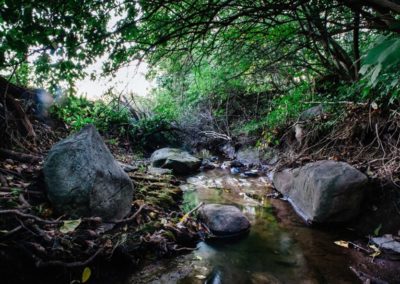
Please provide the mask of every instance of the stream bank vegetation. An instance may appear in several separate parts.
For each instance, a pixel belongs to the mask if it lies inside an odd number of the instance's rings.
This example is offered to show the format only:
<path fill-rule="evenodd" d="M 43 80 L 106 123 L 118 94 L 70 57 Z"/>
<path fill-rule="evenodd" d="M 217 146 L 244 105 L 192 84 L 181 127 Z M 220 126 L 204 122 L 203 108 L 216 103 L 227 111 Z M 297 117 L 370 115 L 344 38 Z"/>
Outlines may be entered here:
<path fill-rule="evenodd" d="M 280 1 L 122 1 L 21 1 L 4 1 L 0 5 L 0 96 L 1 214 L 5 216 L 1 221 L 2 259 L 7 262 L 7 248 L 28 249 L 37 265 L 75 263 L 85 267 L 97 254 L 112 255 L 127 236 L 140 244 L 159 245 L 163 253 L 180 248 L 170 246 L 169 240 L 179 243 L 174 225 L 182 214 L 175 206 L 176 192 L 169 180 L 146 181 L 146 176 L 132 176 L 140 189 L 129 218 L 114 235 L 95 233 L 101 223 L 95 219 L 81 219 L 76 229 L 66 233 L 59 230 L 66 220 L 66 216 L 54 216 L 46 200 L 40 178 L 41 161 L 52 143 L 92 122 L 106 138 L 110 147 L 122 158 L 133 152 L 147 154 L 160 147 L 174 145 L 198 151 L 205 148 L 224 155 L 222 148 L 229 143 L 235 150 L 245 145 L 253 145 L 264 152 L 266 163 L 276 159 L 275 168 L 300 165 L 313 160 L 330 159 L 346 161 L 367 174 L 376 186 L 369 194 L 364 210 L 376 212 L 373 224 L 365 225 L 365 234 L 382 233 L 397 234 L 400 203 L 399 129 L 400 5 L 395 1 L 288 0 Z M 146 61 L 150 66 L 149 77 L 158 83 L 147 99 L 110 91 L 102 101 L 92 101 L 78 95 L 74 82 L 88 75 L 86 69 L 103 55 L 106 59 L 101 73 L 110 74 L 134 61 Z M 39 109 L 43 104 L 35 87 L 46 88 L 55 103 L 48 109 Z M 155 196 L 157 186 L 170 188 L 163 197 Z M 64 98 L 57 100 L 59 85 L 64 91 Z"/>

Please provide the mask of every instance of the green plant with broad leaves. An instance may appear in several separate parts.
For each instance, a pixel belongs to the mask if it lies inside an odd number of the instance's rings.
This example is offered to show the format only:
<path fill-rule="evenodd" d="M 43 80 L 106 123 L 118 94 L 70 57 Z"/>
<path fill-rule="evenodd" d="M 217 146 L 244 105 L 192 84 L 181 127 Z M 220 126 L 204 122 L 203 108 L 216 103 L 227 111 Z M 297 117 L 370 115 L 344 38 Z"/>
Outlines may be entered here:
<path fill-rule="evenodd" d="M 120 134 L 126 132 L 125 127 L 130 124 L 130 116 L 129 112 L 125 107 L 118 105 L 116 101 L 112 101 L 108 103 L 100 100 L 98 101 L 91 101 L 84 97 L 80 97 L 69 95 L 62 105 L 55 105 L 52 109 L 52 114 L 63 121 L 74 130 L 78 130 L 90 123 L 95 125 L 99 130 L 104 131 L 111 130 L 115 127 Z"/>

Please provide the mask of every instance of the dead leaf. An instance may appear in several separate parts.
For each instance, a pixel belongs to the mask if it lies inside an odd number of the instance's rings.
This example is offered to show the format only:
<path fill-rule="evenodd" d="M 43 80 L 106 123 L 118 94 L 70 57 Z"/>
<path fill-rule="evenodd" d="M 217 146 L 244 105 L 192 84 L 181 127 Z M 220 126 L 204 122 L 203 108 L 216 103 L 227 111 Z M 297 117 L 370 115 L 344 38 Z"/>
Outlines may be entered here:
<path fill-rule="evenodd" d="M 82 273 L 82 278 L 81 283 L 84 283 L 88 281 L 91 275 L 91 269 L 89 267 L 85 267 Z"/>
<path fill-rule="evenodd" d="M 78 220 L 67 220 L 63 221 L 63 224 L 61 228 L 60 227 L 60 232 L 66 234 L 75 231 L 76 228 L 80 225 L 81 221 L 81 219 L 76 219 Z"/>
<path fill-rule="evenodd" d="M 349 248 L 349 242 L 341 240 L 337 241 L 334 242 L 334 243 L 339 246 L 347 248 Z"/>
<path fill-rule="evenodd" d="M 374 252 L 371 254 L 370 255 L 373 259 L 381 254 L 381 252 L 379 248 L 377 246 L 373 245 L 369 245 L 370 248 L 373 249 Z"/>

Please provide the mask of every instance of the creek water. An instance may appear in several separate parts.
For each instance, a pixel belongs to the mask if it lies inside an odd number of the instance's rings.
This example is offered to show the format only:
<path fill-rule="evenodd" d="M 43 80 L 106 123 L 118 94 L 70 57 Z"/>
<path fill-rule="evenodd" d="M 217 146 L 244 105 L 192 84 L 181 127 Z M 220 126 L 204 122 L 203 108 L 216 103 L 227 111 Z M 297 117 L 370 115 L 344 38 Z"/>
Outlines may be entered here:
<path fill-rule="evenodd" d="M 281 283 L 359 283 L 357 279 L 349 270 L 349 259 L 344 249 L 335 245 L 334 241 L 345 237 L 346 232 L 334 228 L 328 229 L 319 229 L 307 227 L 294 212 L 288 203 L 282 200 L 268 198 L 267 194 L 271 191 L 270 183 L 267 177 L 249 178 L 241 178 L 221 169 L 215 169 L 190 177 L 182 187 L 184 194 L 184 206 L 189 209 L 202 202 L 209 203 L 232 204 L 238 206 L 249 219 L 252 225 L 250 232 L 245 238 L 231 242 L 215 242 L 211 243 L 201 242 L 193 252 L 170 259 L 160 260 L 148 266 L 131 277 L 128 283 Z"/>

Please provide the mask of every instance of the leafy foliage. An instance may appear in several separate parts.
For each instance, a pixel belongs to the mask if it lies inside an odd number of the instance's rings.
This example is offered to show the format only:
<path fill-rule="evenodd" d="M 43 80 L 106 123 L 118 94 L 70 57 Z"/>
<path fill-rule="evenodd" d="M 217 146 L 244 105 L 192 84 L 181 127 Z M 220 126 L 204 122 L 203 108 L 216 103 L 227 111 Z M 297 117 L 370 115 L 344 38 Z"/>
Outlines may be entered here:
<path fill-rule="evenodd" d="M 245 124 L 242 129 L 246 134 L 262 130 L 265 137 L 267 137 L 268 143 L 270 142 L 273 136 L 266 134 L 269 132 L 275 132 L 277 128 L 284 126 L 288 121 L 295 120 L 299 117 L 300 113 L 311 106 L 307 101 L 311 97 L 308 91 L 309 86 L 305 83 L 303 83 L 290 91 L 288 94 L 276 97 L 270 103 L 269 110 L 266 115 L 266 116 L 259 120 L 253 120 Z"/>
<path fill-rule="evenodd" d="M 111 97 L 107 100 L 103 100 L 91 101 L 84 97 L 77 97 L 72 95 L 68 96 L 63 103 L 52 107 L 52 114 L 57 118 L 61 120 L 74 131 L 79 130 L 87 124 L 94 124 L 99 131 L 130 139 L 136 143 L 132 145 L 138 149 L 143 147 L 147 150 L 152 150 L 156 148 L 160 145 L 167 145 L 170 143 L 175 143 L 174 136 L 167 133 L 175 130 L 171 126 L 172 122 L 169 117 L 162 115 L 155 115 L 138 119 L 134 118 L 128 107 L 120 102 L 119 103 L 118 97 L 114 97 L 111 93 Z"/>
<path fill-rule="evenodd" d="M 111 130 L 115 128 L 117 129 L 119 133 L 123 134 L 126 130 L 125 126 L 129 125 L 130 121 L 130 117 L 129 112 L 126 108 L 119 105 L 114 99 L 108 103 L 101 101 L 91 101 L 84 97 L 77 97 L 72 95 L 67 97 L 66 101 L 61 105 L 55 105 L 52 111 L 56 117 L 62 120 L 74 130 L 78 130 L 89 123 L 94 124 L 99 130 L 104 131 Z"/>
<path fill-rule="evenodd" d="M 398 5 L 392 1 L 390 6 L 378 1 L 362 1 L 362 6 L 349 1 L 305 1 L 301 0 L 231 1 L 158 1 L 100 1 L 88 0 L 48 1 L 4 0 L 0 7 L 0 66 L 9 73 L 18 73 L 22 83 L 27 82 L 30 69 L 33 81 L 53 88 L 60 81 L 67 82 L 72 94 L 75 81 L 86 75 L 85 68 L 101 57 L 105 58 L 104 73 L 111 73 L 134 60 L 146 60 L 153 68 L 151 72 L 160 85 L 153 93 L 155 97 L 154 116 L 140 121 L 133 119 L 126 109 L 113 101 L 106 103 L 86 101 L 72 96 L 64 107 L 56 109 L 55 113 L 77 130 L 87 123 L 94 123 L 100 130 L 113 129 L 144 140 L 161 129 L 172 129 L 168 125 L 186 120 L 195 121 L 194 117 L 203 112 L 199 126 L 209 125 L 214 130 L 227 134 L 260 132 L 278 127 L 293 119 L 308 105 L 303 102 L 317 98 L 323 102 L 328 100 L 377 101 L 384 105 L 393 105 L 398 98 L 399 32 Z M 329 91 L 321 91 L 320 81 L 331 75 Z"/>
<path fill-rule="evenodd" d="M 361 74 L 370 79 L 369 84 L 375 87 L 378 82 L 379 75 L 388 71 L 392 68 L 398 67 L 400 60 L 400 38 L 392 38 L 382 37 L 377 40 L 377 44 L 372 48 L 368 51 L 363 59 L 363 65 L 360 71 Z"/>
<path fill-rule="evenodd" d="M 360 72 L 363 76 L 363 80 L 360 81 L 360 86 L 364 94 L 364 97 L 378 101 L 385 105 L 391 105 L 399 98 L 400 78 L 399 80 L 400 73 L 399 69 L 400 65 L 400 38 L 396 37 L 379 37 L 372 47 L 368 50 L 363 58 L 362 65 Z"/>

